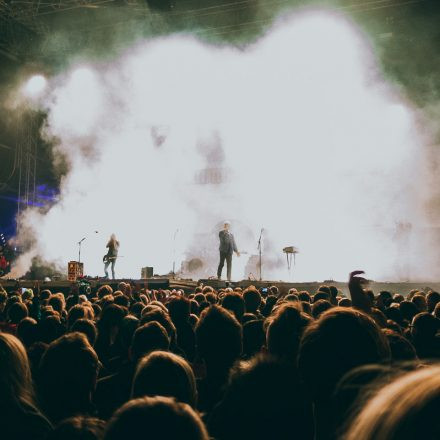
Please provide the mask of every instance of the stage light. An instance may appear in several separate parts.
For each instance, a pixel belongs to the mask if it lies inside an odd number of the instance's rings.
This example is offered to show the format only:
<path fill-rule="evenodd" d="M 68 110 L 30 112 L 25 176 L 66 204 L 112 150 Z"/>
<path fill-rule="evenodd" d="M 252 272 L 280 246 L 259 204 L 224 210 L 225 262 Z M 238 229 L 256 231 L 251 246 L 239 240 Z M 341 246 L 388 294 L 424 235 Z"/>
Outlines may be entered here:
<path fill-rule="evenodd" d="M 31 77 L 26 83 L 23 90 L 25 95 L 30 98 L 35 98 L 41 95 L 45 89 L 47 85 L 47 81 L 45 77 L 42 75 L 38 74 Z"/>

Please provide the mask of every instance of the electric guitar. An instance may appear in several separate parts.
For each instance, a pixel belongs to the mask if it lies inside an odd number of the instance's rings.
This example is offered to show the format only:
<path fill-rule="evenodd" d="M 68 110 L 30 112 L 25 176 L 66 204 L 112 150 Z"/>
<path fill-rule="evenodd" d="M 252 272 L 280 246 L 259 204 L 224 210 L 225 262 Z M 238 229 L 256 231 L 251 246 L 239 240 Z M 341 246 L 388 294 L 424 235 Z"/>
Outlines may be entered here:
<path fill-rule="evenodd" d="M 124 256 L 109 256 L 107 253 L 105 256 L 104 254 L 103 261 L 104 263 L 111 262 L 117 259 L 117 258 L 121 258 Z"/>

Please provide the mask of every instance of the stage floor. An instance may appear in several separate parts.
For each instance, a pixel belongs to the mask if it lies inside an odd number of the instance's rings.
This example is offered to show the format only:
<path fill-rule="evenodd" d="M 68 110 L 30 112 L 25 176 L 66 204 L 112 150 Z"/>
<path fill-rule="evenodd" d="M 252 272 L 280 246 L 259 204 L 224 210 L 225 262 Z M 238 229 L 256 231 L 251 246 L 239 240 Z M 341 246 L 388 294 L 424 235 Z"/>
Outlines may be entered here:
<path fill-rule="evenodd" d="M 176 279 L 164 277 L 156 277 L 145 279 L 118 279 L 114 280 L 104 279 L 86 279 L 90 284 L 93 289 L 105 284 L 109 284 L 116 291 L 118 283 L 122 281 L 151 289 L 182 289 L 188 294 L 194 291 L 196 285 L 208 285 L 217 289 L 229 286 L 245 288 L 253 285 L 258 288 L 263 287 L 277 286 L 283 294 L 292 288 L 296 288 L 298 291 L 303 290 L 313 293 L 323 284 L 332 285 L 336 286 L 344 295 L 348 296 L 348 289 L 347 282 L 320 282 L 316 281 L 312 282 L 290 282 L 263 280 L 263 281 L 246 280 L 227 282 L 222 280 L 210 279 L 197 280 L 185 279 Z M 69 293 L 76 283 L 65 280 L 41 281 L 43 280 L 21 280 L 5 279 L 1 278 L 0 283 L 5 289 L 10 290 L 16 288 L 50 289 L 53 292 L 58 292 Z M 421 289 L 425 291 L 432 290 L 440 291 L 440 282 L 371 282 L 369 286 L 376 294 L 382 290 L 386 290 L 395 293 L 400 293 L 406 296 L 412 289 Z"/>

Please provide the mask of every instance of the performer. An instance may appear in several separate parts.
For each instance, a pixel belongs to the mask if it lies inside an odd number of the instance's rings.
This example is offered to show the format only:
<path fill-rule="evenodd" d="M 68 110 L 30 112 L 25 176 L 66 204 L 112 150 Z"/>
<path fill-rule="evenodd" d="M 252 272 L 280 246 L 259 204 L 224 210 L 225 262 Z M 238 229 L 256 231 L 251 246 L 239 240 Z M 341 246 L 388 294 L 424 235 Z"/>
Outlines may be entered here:
<path fill-rule="evenodd" d="M 219 248 L 220 254 L 220 260 L 218 268 L 217 275 L 218 279 L 221 279 L 222 270 L 223 270 L 225 258 L 227 265 L 227 278 L 229 282 L 231 279 L 232 255 L 234 251 L 238 257 L 240 254 L 237 249 L 237 248 L 233 234 L 229 231 L 230 225 L 230 221 L 224 221 L 224 228 L 219 233 L 220 244 Z"/>
<path fill-rule="evenodd" d="M 118 254 L 119 242 L 116 238 L 115 234 L 112 234 L 106 246 L 108 250 L 107 254 L 104 256 L 103 261 L 105 264 L 104 269 L 105 273 L 105 277 L 108 278 L 108 268 L 111 263 L 112 279 L 115 279 L 115 269 L 114 271 L 115 264 Z"/>

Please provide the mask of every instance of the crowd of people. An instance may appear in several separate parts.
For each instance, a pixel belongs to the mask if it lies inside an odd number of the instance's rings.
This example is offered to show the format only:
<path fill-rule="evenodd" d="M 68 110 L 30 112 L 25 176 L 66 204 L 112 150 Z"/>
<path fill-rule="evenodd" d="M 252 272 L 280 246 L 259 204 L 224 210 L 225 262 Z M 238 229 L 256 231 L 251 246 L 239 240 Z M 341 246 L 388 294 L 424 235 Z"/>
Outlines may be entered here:
<path fill-rule="evenodd" d="M 124 440 L 132 438 L 143 439 L 233 440 L 238 439 L 373 440 L 440 439 L 440 293 L 416 289 L 407 294 L 370 291 L 360 270 L 349 274 L 349 299 L 335 287 L 323 285 L 315 292 L 291 290 L 282 293 L 276 286 L 259 290 L 255 287 L 216 290 L 208 286 L 198 286 L 192 294 L 177 290 L 148 290 L 122 282 L 114 289 L 104 284 L 86 296 L 75 292 L 69 295 L 38 289 L 0 290 L 0 437 L 7 439 Z"/>
<path fill-rule="evenodd" d="M 9 273 L 11 269 L 11 263 L 14 258 L 14 252 L 13 248 L 9 245 L 10 244 L 4 240 L 3 234 L 0 234 L 0 277 L 1 277 Z"/>

